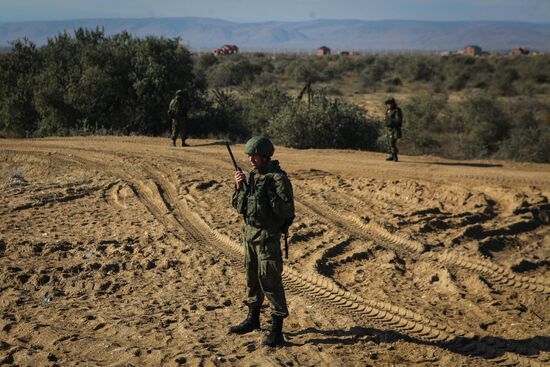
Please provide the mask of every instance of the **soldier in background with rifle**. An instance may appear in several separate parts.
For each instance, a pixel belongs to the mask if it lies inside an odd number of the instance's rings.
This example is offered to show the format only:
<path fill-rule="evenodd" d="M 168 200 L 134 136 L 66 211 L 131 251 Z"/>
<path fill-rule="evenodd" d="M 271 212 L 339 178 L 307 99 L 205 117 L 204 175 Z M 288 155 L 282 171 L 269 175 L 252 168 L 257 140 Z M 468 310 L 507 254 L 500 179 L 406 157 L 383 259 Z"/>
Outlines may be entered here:
<path fill-rule="evenodd" d="M 187 108 L 183 100 L 183 90 L 177 90 L 174 98 L 170 102 L 168 110 L 168 114 L 172 120 L 171 141 L 171 146 L 175 147 L 178 136 L 181 136 L 182 142 L 182 147 L 187 146 L 185 141 L 187 137 Z"/>
<path fill-rule="evenodd" d="M 228 143 L 227 147 L 235 166 L 235 190 L 232 196 L 232 205 L 244 218 L 241 241 L 244 247 L 247 284 L 247 296 L 248 314 L 245 320 L 239 324 L 229 328 L 229 333 L 244 334 L 260 328 L 260 308 L 266 296 L 270 304 L 272 323 L 270 332 L 261 344 L 273 347 L 284 344 L 284 338 L 282 333 L 283 319 L 288 316 L 288 312 L 282 278 L 283 263 L 280 245 L 281 233 L 288 233 L 288 229 L 295 216 L 292 185 L 286 174 L 279 166 L 279 162 L 271 159 L 274 152 L 274 147 L 270 140 L 264 137 L 253 137 L 246 143 L 245 150 L 253 169 L 247 178 L 235 162 Z"/>
<path fill-rule="evenodd" d="M 385 103 L 387 109 L 386 112 L 386 128 L 388 149 L 390 156 L 385 160 L 398 162 L 398 149 L 396 145 L 397 140 L 402 137 L 401 127 L 402 128 L 403 115 L 402 110 L 398 107 L 396 102 L 393 97 L 386 100 Z"/>

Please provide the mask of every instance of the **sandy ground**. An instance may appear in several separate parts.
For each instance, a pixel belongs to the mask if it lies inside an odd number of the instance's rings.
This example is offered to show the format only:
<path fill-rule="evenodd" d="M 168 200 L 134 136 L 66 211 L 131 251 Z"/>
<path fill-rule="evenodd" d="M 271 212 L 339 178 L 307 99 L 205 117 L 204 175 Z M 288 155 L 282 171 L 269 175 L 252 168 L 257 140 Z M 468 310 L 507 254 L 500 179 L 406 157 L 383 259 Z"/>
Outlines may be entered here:
<path fill-rule="evenodd" d="M 365 152 L 326 150 L 297 150 L 277 148 L 275 156 L 293 180 L 298 216 L 291 229 L 290 254 L 283 273 L 291 316 L 285 321 L 286 346 L 272 350 L 259 344 L 268 327 L 269 307 L 262 309 L 262 330 L 242 336 L 227 335 L 227 326 L 242 320 L 246 311 L 242 251 L 237 239 L 242 219 L 229 207 L 233 170 L 224 145 L 215 141 L 190 140 L 191 147 L 168 148 L 168 140 L 142 137 L 97 137 L 29 140 L 0 140 L 0 365 L 39 366 L 437 366 L 550 365 L 550 246 L 549 225 L 550 165 L 523 164 L 499 161 L 452 161 L 431 157 L 403 157 L 400 163 L 384 161 L 385 155 Z M 248 169 L 242 145 L 232 147 L 242 167 Z"/>

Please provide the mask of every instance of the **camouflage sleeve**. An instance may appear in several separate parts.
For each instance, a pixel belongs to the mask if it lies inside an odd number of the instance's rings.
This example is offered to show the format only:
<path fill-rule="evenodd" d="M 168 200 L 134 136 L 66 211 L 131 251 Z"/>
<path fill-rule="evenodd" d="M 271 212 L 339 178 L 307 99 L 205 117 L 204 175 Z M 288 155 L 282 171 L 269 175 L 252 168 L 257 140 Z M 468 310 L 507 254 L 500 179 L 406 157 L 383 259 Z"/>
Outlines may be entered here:
<path fill-rule="evenodd" d="M 172 116 L 174 115 L 176 111 L 175 106 L 175 100 L 171 100 L 170 105 L 169 103 L 168 113 L 171 117 Z"/>
<path fill-rule="evenodd" d="M 276 215 L 282 218 L 290 218 L 294 216 L 295 212 L 292 186 L 288 177 L 284 174 L 273 174 L 273 185 L 268 192 L 270 205 Z"/>
<path fill-rule="evenodd" d="M 240 190 L 235 189 L 232 195 L 231 202 L 232 206 L 234 207 L 239 214 L 244 214 L 246 210 L 246 191 L 242 186 Z"/>

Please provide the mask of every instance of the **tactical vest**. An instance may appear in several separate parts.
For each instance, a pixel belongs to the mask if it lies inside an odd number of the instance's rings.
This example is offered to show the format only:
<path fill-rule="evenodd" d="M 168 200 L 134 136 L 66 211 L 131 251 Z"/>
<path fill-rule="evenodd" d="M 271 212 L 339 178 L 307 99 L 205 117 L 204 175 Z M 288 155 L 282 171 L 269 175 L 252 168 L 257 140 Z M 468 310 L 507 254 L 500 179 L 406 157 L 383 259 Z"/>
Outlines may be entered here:
<path fill-rule="evenodd" d="M 257 228 L 277 230 L 282 226 L 284 219 L 277 216 L 272 210 L 269 201 L 268 191 L 273 183 L 273 173 L 260 174 L 252 172 L 249 177 L 248 188 L 245 201 L 246 203 L 246 207 L 244 215 L 244 219 L 247 224 Z"/>
<path fill-rule="evenodd" d="M 397 107 L 393 109 L 391 109 L 386 111 L 386 123 L 388 127 L 395 128 L 401 128 L 402 122 L 402 113 L 401 108 Z"/>

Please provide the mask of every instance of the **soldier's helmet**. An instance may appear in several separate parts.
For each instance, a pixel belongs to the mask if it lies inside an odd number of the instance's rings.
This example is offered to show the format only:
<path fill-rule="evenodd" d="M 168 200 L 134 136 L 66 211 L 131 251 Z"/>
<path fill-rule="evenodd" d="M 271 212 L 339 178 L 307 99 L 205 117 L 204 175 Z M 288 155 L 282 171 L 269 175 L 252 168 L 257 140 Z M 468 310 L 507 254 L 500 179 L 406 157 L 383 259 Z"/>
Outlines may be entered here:
<path fill-rule="evenodd" d="M 388 98 L 385 102 L 386 105 L 391 104 L 389 105 L 394 105 L 395 107 L 396 103 L 395 98 L 391 97 L 389 98 Z"/>
<path fill-rule="evenodd" d="M 182 96 L 183 94 L 183 90 L 180 89 L 176 91 L 176 96 Z"/>
<path fill-rule="evenodd" d="M 275 148 L 271 141 L 268 138 L 260 136 L 255 136 L 248 140 L 245 146 L 244 152 L 248 155 L 257 154 L 266 157 L 271 157 L 274 153 Z"/>

